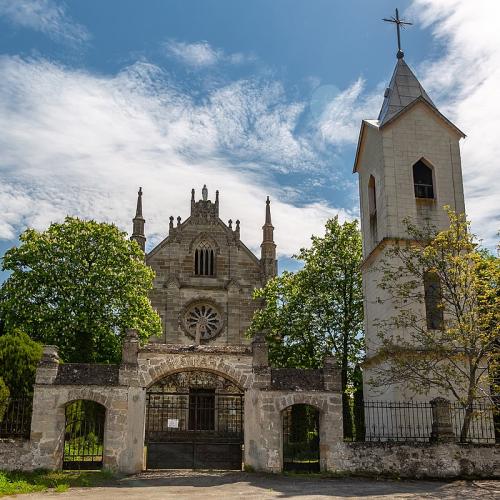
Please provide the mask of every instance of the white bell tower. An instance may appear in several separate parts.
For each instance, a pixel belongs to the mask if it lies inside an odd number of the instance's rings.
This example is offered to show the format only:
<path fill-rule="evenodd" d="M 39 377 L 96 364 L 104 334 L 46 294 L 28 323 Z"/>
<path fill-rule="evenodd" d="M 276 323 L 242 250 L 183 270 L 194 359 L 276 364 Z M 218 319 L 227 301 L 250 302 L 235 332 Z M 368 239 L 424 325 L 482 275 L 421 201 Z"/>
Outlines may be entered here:
<path fill-rule="evenodd" d="M 386 247 L 402 239 L 408 239 L 403 221 L 406 217 L 417 224 L 424 224 L 427 220 L 439 229 L 447 227 L 449 222 L 443 207 L 448 204 L 454 211 L 465 212 L 459 142 L 465 135 L 439 111 L 404 60 L 404 55 L 399 47 L 397 63 L 389 85 L 385 92 L 382 106 L 377 120 L 362 120 L 354 167 L 359 179 L 361 227 L 363 239 L 363 262 L 362 267 L 365 302 L 365 329 L 367 349 L 367 358 L 364 371 L 364 392 L 365 400 L 401 401 L 418 398 L 408 392 L 404 385 L 387 387 L 384 391 L 369 384 L 370 373 L 377 364 L 378 333 L 374 325 L 375 321 L 396 316 L 396 310 L 386 301 L 380 301 L 382 291 L 377 286 L 377 275 L 375 270 Z M 425 316 L 425 310 L 420 312 Z"/>

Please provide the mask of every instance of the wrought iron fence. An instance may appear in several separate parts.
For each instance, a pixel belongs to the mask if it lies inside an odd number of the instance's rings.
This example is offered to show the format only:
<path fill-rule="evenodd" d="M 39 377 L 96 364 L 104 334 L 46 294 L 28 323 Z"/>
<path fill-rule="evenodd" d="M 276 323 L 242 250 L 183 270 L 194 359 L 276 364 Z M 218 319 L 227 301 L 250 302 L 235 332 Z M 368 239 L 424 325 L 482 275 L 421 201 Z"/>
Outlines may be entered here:
<path fill-rule="evenodd" d="M 32 398 L 10 398 L 7 404 L 7 408 L 0 422 L 0 437 L 18 437 L 29 438 L 30 434 L 32 409 Z"/>
<path fill-rule="evenodd" d="M 437 437 L 433 433 L 433 425 L 442 424 L 433 413 L 434 405 L 430 402 L 404 402 L 364 401 L 360 412 L 359 408 L 354 409 L 354 413 L 364 414 L 364 421 L 357 422 L 352 436 L 344 440 L 370 441 L 416 442 L 429 442 Z M 462 438 L 462 429 L 467 409 L 459 403 L 448 403 L 446 409 L 449 433 L 448 439 L 458 442 L 493 443 L 498 442 L 499 437 L 498 420 L 498 408 L 488 402 L 478 402 L 473 405 L 469 428 L 466 436 Z"/>

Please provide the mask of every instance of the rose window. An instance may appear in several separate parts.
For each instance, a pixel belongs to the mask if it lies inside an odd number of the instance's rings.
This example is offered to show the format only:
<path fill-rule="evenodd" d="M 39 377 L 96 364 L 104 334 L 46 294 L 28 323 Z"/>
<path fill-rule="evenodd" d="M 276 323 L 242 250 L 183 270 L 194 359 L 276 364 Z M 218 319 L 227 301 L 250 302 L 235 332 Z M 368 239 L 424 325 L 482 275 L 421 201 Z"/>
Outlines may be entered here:
<path fill-rule="evenodd" d="M 214 305 L 203 303 L 196 303 L 187 307 L 187 308 L 184 314 L 184 328 L 190 336 L 199 341 L 208 340 L 217 336 L 221 331 L 223 324 L 221 315 Z"/>

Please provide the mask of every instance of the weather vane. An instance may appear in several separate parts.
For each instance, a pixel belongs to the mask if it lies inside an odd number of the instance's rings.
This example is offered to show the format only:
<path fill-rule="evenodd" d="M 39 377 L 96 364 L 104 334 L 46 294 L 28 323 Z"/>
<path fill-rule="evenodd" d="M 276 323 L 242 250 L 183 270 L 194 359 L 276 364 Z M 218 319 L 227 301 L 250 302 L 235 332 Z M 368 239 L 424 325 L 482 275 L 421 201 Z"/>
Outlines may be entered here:
<path fill-rule="evenodd" d="M 412 25 L 412 23 L 408 22 L 405 21 L 399 18 L 399 15 L 397 7 L 395 10 L 395 17 L 391 17 L 390 19 L 384 18 L 383 21 L 384 21 L 396 24 L 397 34 L 398 47 L 397 58 L 400 59 L 404 57 L 404 53 L 401 48 L 401 44 L 400 29 L 403 28 L 404 30 L 405 25 Z"/>

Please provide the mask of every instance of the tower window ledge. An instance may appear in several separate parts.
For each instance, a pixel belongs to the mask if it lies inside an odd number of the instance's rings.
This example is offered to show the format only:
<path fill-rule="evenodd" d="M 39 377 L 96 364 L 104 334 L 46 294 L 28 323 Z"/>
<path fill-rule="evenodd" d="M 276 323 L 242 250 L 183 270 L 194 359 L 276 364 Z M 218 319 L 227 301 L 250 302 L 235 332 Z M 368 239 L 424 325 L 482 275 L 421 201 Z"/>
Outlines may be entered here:
<path fill-rule="evenodd" d="M 436 199 L 434 198 L 424 198 L 416 197 L 415 199 L 417 204 L 420 205 L 432 206 L 436 204 Z"/>

